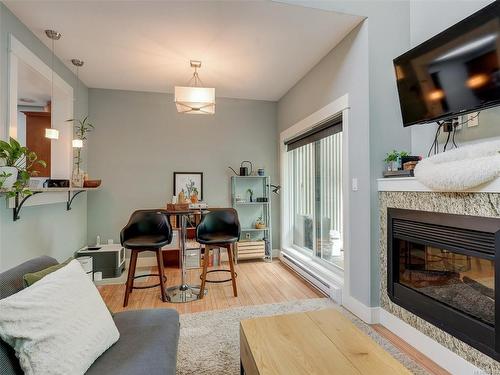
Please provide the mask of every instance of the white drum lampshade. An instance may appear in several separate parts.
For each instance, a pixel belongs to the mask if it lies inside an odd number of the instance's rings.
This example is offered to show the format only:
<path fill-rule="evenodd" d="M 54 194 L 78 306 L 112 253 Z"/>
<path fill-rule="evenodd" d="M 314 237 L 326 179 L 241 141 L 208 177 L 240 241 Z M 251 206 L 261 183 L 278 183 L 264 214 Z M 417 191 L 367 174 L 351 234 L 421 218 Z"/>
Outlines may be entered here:
<path fill-rule="evenodd" d="M 175 102 L 178 113 L 201 114 L 215 114 L 215 88 L 196 87 L 175 86 Z"/>
<path fill-rule="evenodd" d="M 50 128 L 46 128 L 45 131 L 45 137 L 50 139 L 54 139 L 57 140 L 59 137 L 59 131 L 56 129 Z"/>

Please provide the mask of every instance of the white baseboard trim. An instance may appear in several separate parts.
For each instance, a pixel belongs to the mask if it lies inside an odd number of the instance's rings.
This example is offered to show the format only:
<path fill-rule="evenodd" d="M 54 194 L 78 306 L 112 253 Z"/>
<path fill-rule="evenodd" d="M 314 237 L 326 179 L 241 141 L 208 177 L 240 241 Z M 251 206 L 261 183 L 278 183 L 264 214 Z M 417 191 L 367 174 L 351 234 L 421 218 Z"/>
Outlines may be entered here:
<path fill-rule="evenodd" d="M 281 250 L 279 258 L 283 263 L 316 288 L 338 303 L 342 304 L 343 279 L 326 268 L 314 262 L 309 258 L 291 249 L 287 249 L 286 251 Z"/>
<path fill-rule="evenodd" d="M 371 307 L 367 306 L 359 301 L 355 298 L 351 296 L 342 296 L 342 305 L 348 310 L 355 315 L 368 324 L 374 324 L 379 323 L 379 315 L 380 307 Z"/>
<path fill-rule="evenodd" d="M 399 337 L 449 372 L 454 375 L 486 375 L 486 372 L 478 368 L 453 352 L 395 316 L 383 309 L 379 308 L 380 323 Z"/>

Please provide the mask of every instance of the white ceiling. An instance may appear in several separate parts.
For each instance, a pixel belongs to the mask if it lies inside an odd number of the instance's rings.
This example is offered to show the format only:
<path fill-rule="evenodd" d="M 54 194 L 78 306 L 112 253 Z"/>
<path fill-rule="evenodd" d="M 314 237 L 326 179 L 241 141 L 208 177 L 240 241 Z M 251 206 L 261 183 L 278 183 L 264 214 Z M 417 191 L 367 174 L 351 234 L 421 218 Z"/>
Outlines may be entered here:
<path fill-rule="evenodd" d="M 4 2 L 46 45 L 50 43 L 43 30 L 50 28 L 61 32 L 63 36 L 56 44 L 56 53 L 69 67 L 71 58 L 81 58 L 85 63 L 79 75 L 88 87 L 159 92 L 173 92 L 174 85 L 186 85 L 192 74 L 189 59 L 202 60 L 203 64 L 199 72 L 201 79 L 206 86 L 216 87 L 216 96 L 277 101 L 361 21 L 361 17 L 267 1 L 43 1 L 10 1 Z"/>

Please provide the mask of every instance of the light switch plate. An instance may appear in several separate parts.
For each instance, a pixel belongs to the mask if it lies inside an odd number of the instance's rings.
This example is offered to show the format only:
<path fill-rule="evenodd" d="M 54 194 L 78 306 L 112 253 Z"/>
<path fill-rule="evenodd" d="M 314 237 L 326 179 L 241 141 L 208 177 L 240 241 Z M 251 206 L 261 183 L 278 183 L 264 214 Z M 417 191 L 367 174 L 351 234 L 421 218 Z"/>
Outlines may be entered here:
<path fill-rule="evenodd" d="M 358 191 L 359 187 L 358 186 L 358 179 L 356 178 L 352 178 L 352 191 Z"/>

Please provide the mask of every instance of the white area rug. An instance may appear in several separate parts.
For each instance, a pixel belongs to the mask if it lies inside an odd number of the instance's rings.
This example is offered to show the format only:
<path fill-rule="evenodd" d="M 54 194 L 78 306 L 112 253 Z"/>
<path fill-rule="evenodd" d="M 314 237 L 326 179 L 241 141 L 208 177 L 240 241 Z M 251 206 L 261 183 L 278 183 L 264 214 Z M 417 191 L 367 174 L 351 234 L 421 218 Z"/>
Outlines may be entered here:
<path fill-rule="evenodd" d="M 256 317 L 317 310 L 328 308 L 335 308 L 340 310 L 359 328 L 370 336 L 386 350 L 415 374 L 429 374 L 411 359 L 396 348 L 388 341 L 356 317 L 327 298 L 312 299 L 273 304 L 252 306 L 223 310 L 190 314 L 183 314 L 180 318 L 181 326 L 177 370 L 177 375 L 235 375 L 240 374 L 239 343 L 239 321 Z"/>

